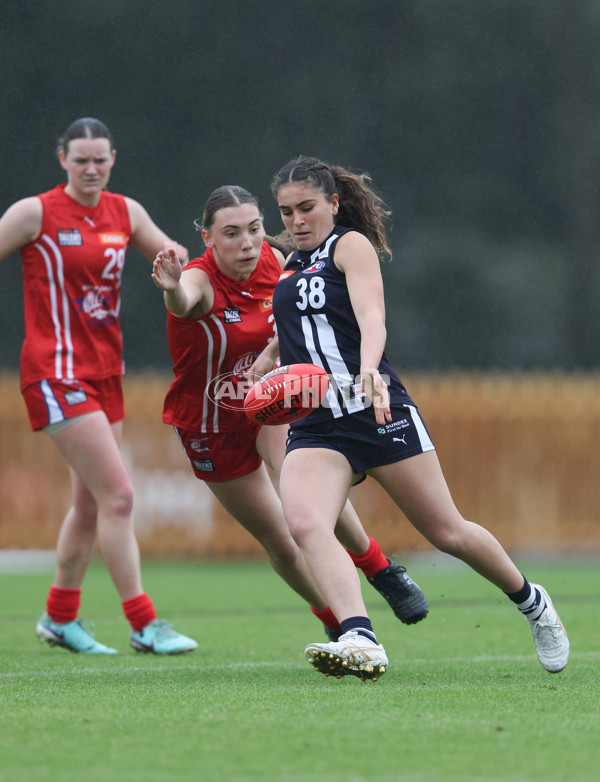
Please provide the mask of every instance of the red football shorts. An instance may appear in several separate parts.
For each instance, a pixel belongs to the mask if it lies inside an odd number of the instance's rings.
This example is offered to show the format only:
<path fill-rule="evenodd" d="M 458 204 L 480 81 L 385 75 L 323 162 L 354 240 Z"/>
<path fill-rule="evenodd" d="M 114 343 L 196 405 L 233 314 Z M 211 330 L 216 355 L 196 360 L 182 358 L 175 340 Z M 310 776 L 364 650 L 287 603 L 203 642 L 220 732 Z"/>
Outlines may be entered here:
<path fill-rule="evenodd" d="M 28 386 L 22 392 L 33 431 L 42 429 L 50 424 L 60 423 L 61 421 L 95 411 L 104 411 L 110 423 L 115 423 L 123 419 L 125 415 L 122 386 L 122 377 L 118 375 L 103 379 L 82 381 L 78 380 L 66 382 L 62 380 L 51 379 L 39 381 Z"/>
<path fill-rule="evenodd" d="M 233 433 L 210 434 L 188 431 L 175 426 L 174 429 L 182 444 L 196 477 L 207 482 L 220 482 L 232 480 L 252 473 L 260 467 L 262 460 L 256 449 L 256 440 L 260 426 L 248 420 L 240 423 L 240 429 Z"/>

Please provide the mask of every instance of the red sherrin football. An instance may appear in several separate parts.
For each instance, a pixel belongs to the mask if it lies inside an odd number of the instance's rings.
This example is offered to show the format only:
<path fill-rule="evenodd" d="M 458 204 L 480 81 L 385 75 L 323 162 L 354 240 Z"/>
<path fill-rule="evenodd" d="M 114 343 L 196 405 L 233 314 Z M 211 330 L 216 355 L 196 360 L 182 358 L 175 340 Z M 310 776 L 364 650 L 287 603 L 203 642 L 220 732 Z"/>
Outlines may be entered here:
<path fill-rule="evenodd" d="M 247 394 L 244 401 L 244 411 L 249 418 L 257 423 L 265 425 L 277 425 L 302 418 L 318 407 L 326 395 L 329 387 L 329 377 L 323 368 L 312 364 L 301 363 L 283 366 L 271 371 L 256 382 Z"/>

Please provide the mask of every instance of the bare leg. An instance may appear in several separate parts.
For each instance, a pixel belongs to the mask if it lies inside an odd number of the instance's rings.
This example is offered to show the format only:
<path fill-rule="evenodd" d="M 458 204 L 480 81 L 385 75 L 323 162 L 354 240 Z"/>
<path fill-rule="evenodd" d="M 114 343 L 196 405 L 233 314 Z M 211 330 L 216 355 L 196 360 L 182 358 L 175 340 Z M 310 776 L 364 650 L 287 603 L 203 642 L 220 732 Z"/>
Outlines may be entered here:
<path fill-rule="evenodd" d="M 369 538 L 363 527 L 359 517 L 350 501 L 347 500 L 339 516 L 335 529 L 335 535 L 342 545 L 354 554 L 359 555 L 363 555 L 368 551 L 370 544 Z"/>
<path fill-rule="evenodd" d="M 206 483 L 213 493 L 227 511 L 249 532 L 259 541 L 265 550 L 274 569 L 289 586 L 319 611 L 328 607 L 316 584 L 302 552 L 292 537 L 283 514 L 281 503 L 264 465 L 256 471 L 246 476 L 229 481 Z"/>
<path fill-rule="evenodd" d="M 285 443 L 287 436 L 288 426 L 262 426 L 257 439 L 257 449 L 265 461 L 274 473 L 273 478 L 277 488 L 285 453 Z M 369 549 L 370 541 L 354 508 L 349 500 L 347 500 L 340 514 L 335 530 L 335 534 L 342 544 L 354 554 L 362 555 Z"/>
<path fill-rule="evenodd" d="M 93 543 L 96 533 L 108 570 L 122 600 L 127 600 L 143 592 L 141 580 L 139 548 L 133 531 L 133 491 L 130 479 L 119 449 L 121 424 L 110 425 L 102 412 L 91 414 L 51 437 L 69 465 L 74 476 L 74 505 L 67 515 L 58 540 L 57 586 L 79 587 L 91 558 Z"/>
<path fill-rule="evenodd" d="M 435 452 L 431 451 L 395 463 L 370 470 L 369 475 L 376 479 L 406 515 L 413 525 L 437 548 L 462 560 L 476 571 L 505 592 L 514 593 L 523 587 L 523 576 L 494 536 L 484 528 L 463 518 L 454 505 Z"/>
<path fill-rule="evenodd" d="M 366 616 L 367 612 L 363 602 L 358 574 L 349 556 L 335 536 L 335 526 L 346 501 L 352 478 L 351 468 L 344 456 L 328 449 L 299 449 L 289 453 L 284 462 L 280 478 L 280 491 L 284 509 L 291 532 L 303 552 L 321 592 L 339 622 L 352 616 Z"/>
<path fill-rule="evenodd" d="M 93 497 L 80 480 L 71 467 L 70 469 L 73 498 L 73 505 L 67 513 L 60 530 L 56 548 L 57 556 L 57 566 L 54 583 L 58 588 L 71 589 L 80 588 L 85 574 L 93 556 L 96 539 L 97 506 Z"/>

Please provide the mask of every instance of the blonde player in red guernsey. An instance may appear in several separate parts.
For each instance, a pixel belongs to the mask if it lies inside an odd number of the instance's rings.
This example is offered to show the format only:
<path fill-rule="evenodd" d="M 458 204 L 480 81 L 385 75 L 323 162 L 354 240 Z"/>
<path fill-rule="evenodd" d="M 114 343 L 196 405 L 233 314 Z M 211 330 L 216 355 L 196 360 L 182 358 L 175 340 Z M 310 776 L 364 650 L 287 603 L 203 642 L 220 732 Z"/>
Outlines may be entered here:
<path fill-rule="evenodd" d="M 62 525 L 57 546 L 57 570 L 47 598 L 46 611 L 35 626 L 39 640 L 77 652 L 96 654 L 115 654 L 116 650 L 96 641 L 87 624 L 78 618 L 82 583 L 97 541 L 131 627 L 130 642 L 135 650 L 168 655 L 193 650 L 198 644 L 158 619 L 151 599 L 143 590 L 138 546 L 132 526 L 133 489 L 120 452 L 121 431 L 124 412 L 121 379 L 123 371 L 121 330 L 119 323 L 121 273 L 129 244 L 152 261 L 160 248 L 175 248 L 185 259 L 188 252 L 159 229 L 138 201 L 105 190 L 116 155 L 108 128 L 96 118 L 83 118 L 72 123 L 58 143 L 58 158 L 68 180 L 50 191 L 15 202 L 0 219 L 0 261 L 20 250 L 23 269 L 25 329 L 26 335 L 21 356 L 21 387 L 33 431 L 45 430 L 70 466 L 74 502 Z"/>
<path fill-rule="evenodd" d="M 320 618 L 331 641 L 338 638 L 341 627 L 320 593 L 300 549 L 291 536 L 277 494 L 262 460 L 279 474 L 285 451 L 286 426 L 262 427 L 250 421 L 243 412 L 243 401 L 249 378 L 261 376 L 273 368 L 279 355 L 271 298 L 285 262 L 281 252 L 267 244 L 258 202 L 249 192 L 237 186 L 225 186 L 213 191 L 206 204 L 200 227 L 207 250 L 203 256 L 192 260 L 183 268 L 174 250 L 158 252 L 151 277 L 163 292 L 167 311 L 167 331 L 175 378 L 165 399 L 163 421 L 174 426 L 197 478 L 204 480 L 225 509 L 262 544 L 275 571 L 310 604 L 313 612 Z M 343 510 L 335 532 L 374 587 L 385 597 L 399 619 L 409 625 L 425 618 L 428 608 L 425 596 L 401 566 L 384 557 L 376 541 L 368 537 L 349 501 Z"/>

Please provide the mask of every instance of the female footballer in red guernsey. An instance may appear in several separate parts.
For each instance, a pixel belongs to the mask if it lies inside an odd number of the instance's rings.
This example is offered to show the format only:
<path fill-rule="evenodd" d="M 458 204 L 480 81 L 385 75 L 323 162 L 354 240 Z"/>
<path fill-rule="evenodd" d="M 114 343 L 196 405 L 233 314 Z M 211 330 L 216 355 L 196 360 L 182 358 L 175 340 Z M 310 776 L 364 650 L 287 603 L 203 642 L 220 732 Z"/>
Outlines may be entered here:
<path fill-rule="evenodd" d="M 205 482 L 226 510 L 262 544 L 275 571 L 310 604 L 313 612 L 321 619 L 330 640 L 336 640 L 342 629 L 318 589 L 302 553 L 289 532 L 277 494 L 262 460 L 279 474 L 285 450 L 287 426 L 261 426 L 247 419 L 242 408 L 249 377 L 259 377 L 274 368 L 278 352 L 271 297 L 285 263 L 282 253 L 266 242 L 262 218 L 256 198 L 239 186 L 225 186 L 213 191 L 206 204 L 200 228 L 207 250 L 203 256 L 192 260 L 183 268 L 174 250 L 158 252 L 151 277 L 164 294 L 167 311 L 167 330 L 175 378 L 165 399 L 163 421 L 174 426 L 196 476 Z M 426 617 L 428 606 L 422 591 L 406 574 L 405 569 L 385 557 L 376 541 L 367 536 L 350 502 L 345 504 L 335 531 L 355 563 L 386 599 L 400 620 L 410 625 Z"/>
<path fill-rule="evenodd" d="M 26 335 L 21 354 L 21 387 L 33 431 L 45 430 L 70 466 L 74 501 L 61 527 L 57 547 L 57 568 L 43 615 L 35 628 L 40 640 L 78 652 L 96 654 L 114 654 L 116 650 L 98 642 L 78 616 L 82 583 L 97 540 L 131 628 L 130 643 L 136 650 L 168 655 L 193 650 L 198 644 L 157 618 L 151 598 L 143 591 L 138 547 L 133 528 L 133 489 L 120 452 L 121 431 L 124 412 L 121 379 L 123 371 L 121 331 L 119 321 L 121 276 L 127 247 L 131 244 L 152 261 L 160 248 L 173 248 L 185 259 L 188 252 L 156 226 L 144 208 L 136 200 L 106 191 L 116 154 L 108 128 L 96 118 L 82 118 L 71 124 L 58 144 L 58 158 L 68 181 L 40 195 L 22 199 L 11 206 L 0 219 L 0 261 L 20 250 L 23 269 L 25 330 Z"/>

